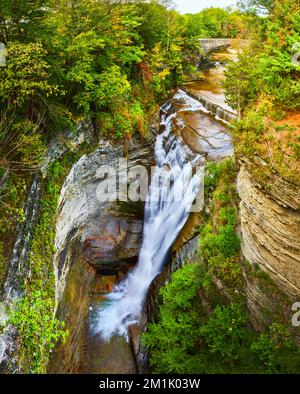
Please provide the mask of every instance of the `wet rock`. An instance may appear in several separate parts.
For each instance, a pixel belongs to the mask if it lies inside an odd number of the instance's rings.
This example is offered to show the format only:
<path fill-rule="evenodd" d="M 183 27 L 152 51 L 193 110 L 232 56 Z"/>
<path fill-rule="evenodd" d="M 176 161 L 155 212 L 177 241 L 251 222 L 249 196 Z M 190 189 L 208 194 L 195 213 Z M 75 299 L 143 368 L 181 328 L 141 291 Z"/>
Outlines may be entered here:
<path fill-rule="evenodd" d="M 54 373 L 136 373 L 136 365 L 131 345 L 126 342 L 124 338 L 115 338 L 109 343 L 105 343 L 94 329 L 90 318 L 93 313 L 93 300 L 99 296 L 98 306 L 106 292 L 110 291 L 117 278 L 124 274 L 136 262 L 142 240 L 143 201 L 132 201 L 100 200 L 98 192 L 106 179 L 98 170 L 104 165 L 115 173 L 117 180 L 122 174 L 125 168 L 119 162 L 125 159 L 122 145 L 115 146 L 103 141 L 92 154 L 82 156 L 73 167 L 65 181 L 61 193 L 57 212 L 56 235 L 56 253 L 54 263 L 56 274 L 56 297 L 58 304 L 56 314 L 59 319 L 65 321 L 69 334 L 65 342 L 57 345 L 49 366 L 49 372 Z M 150 167 L 154 161 L 151 136 L 146 140 L 133 138 L 128 148 L 128 171 L 138 165 Z M 110 182 L 110 194 L 119 194 L 119 183 Z M 103 274 L 110 275 L 110 282 L 103 281 Z"/>
<path fill-rule="evenodd" d="M 110 267 L 115 266 L 119 266 L 120 262 L 133 261 L 137 259 L 142 241 L 143 224 L 142 220 L 117 218 L 107 218 L 107 220 L 102 220 L 99 224 L 99 236 L 87 237 L 84 242 L 83 248 L 86 259 L 88 261 L 97 269 L 105 268 L 109 265 Z"/>
<path fill-rule="evenodd" d="M 96 321 L 95 316 L 98 312 L 99 303 L 105 298 L 105 294 L 110 291 L 115 281 L 114 277 L 103 277 L 98 275 L 91 265 L 87 264 L 85 257 L 82 252 L 82 246 L 79 240 L 71 242 L 67 257 L 70 264 L 70 268 L 64 291 L 56 313 L 57 317 L 65 321 L 69 334 L 64 343 L 60 343 L 54 350 L 48 368 L 48 373 L 58 374 L 62 373 L 73 374 L 83 373 L 96 374 L 133 374 L 137 371 L 135 359 L 131 344 L 126 341 L 124 337 L 118 338 L 114 338 L 109 342 L 104 342 L 95 326 Z"/>
<path fill-rule="evenodd" d="M 64 321 L 69 332 L 65 342 L 58 345 L 54 350 L 48 368 L 48 373 L 78 373 L 82 370 L 82 365 L 85 359 L 86 350 L 86 322 L 88 318 L 89 306 L 91 301 L 90 292 L 95 286 L 96 279 L 96 272 L 90 265 L 86 264 L 84 257 L 82 253 L 82 248 L 80 242 L 75 240 L 70 244 L 65 257 L 65 260 L 69 265 L 68 277 L 64 289 L 61 300 L 58 305 L 56 315 L 60 320 Z"/>
<path fill-rule="evenodd" d="M 237 116 L 236 112 L 226 103 L 224 94 L 222 89 L 217 86 L 213 86 L 211 80 L 209 80 L 206 83 L 200 82 L 187 83 L 181 86 L 181 89 L 187 93 L 190 96 L 201 103 L 206 110 L 219 119 L 227 122 L 234 121 Z M 214 79 L 220 78 L 220 77 L 213 74 Z M 215 69 L 213 69 L 213 73 L 215 73 Z"/>
<path fill-rule="evenodd" d="M 57 214 L 56 253 L 55 259 L 56 275 L 56 295 L 58 302 L 63 294 L 70 266 L 70 261 L 64 259 L 65 249 L 73 240 L 78 239 L 82 245 L 86 259 L 93 267 L 104 268 L 118 268 L 121 262 L 127 262 L 131 263 L 137 258 L 142 239 L 142 218 L 139 213 L 143 211 L 143 202 L 123 201 L 115 201 L 120 195 L 120 184 L 118 180 L 126 170 L 130 175 L 130 170 L 139 166 L 149 168 L 154 160 L 151 140 L 143 141 L 135 138 L 129 146 L 127 169 L 123 165 L 125 159 L 122 145 L 112 146 L 104 141 L 93 153 L 83 156 L 74 166 L 66 179 L 61 192 Z M 103 190 L 103 185 L 108 182 L 110 195 L 116 197 L 107 200 L 99 198 L 99 189 Z M 115 175 L 107 179 L 99 169 L 107 168 Z"/>
<path fill-rule="evenodd" d="M 87 349 L 89 355 L 89 359 L 85 370 L 81 371 L 96 374 L 133 374 L 137 373 L 137 369 L 134 356 L 132 351 L 131 344 L 127 342 L 124 337 L 114 337 L 107 343 L 103 342 L 99 334 L 90 333 L 89 342 Z"/>
<path fill-rule="evenodd" d="M 144 331 L 147 321 L 147 316 L 144 312 L 139 326 L 135 325 L 130 326 L 129 329 L 130 338 L 134 355 L 135 357 L 136 366 L 138 373 L 142 374 L 146 374 L 150 372 L 148 360 L 148 351 L 143 345 L 141 340 L 141 336 Z"/>
<path fill-rule="evenodd" d="M 163 270 L 152 282 L 149 288 L 146 300 L 142 314 L 139 326 L 134 325 L 129 328 L 133 350 L 135 355 L 138 373 L 150 373 L 150 368 L 148 362 L 148 352 L 141 342 L 141 338 L 146 329 L 146 324 L 149 322 L 153 322 L 157 320 L 157 315 L 159 308 L 159 289 L 169 280 L 172 273 L 180 268 L 183 264 L 193 260 L 197 254 L 198 235 L 176 249 L 170 257 L 170 260 Z"/>

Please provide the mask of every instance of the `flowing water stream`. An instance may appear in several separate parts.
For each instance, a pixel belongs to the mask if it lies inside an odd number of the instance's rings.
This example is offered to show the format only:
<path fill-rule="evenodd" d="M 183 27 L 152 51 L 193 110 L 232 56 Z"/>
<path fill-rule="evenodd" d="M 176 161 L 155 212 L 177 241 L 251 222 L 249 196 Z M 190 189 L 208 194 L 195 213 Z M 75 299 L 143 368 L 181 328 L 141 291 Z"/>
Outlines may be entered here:
<path fill-rule="evenodd" d="M 114 335 L 120 335 L 128 337 L 128 327 L 134 324 L 138 324 L 148 289 L 152 281 L 161 271 L 168 254 L 169 250 L 186 221 L 190 211 L 203 182 L 203 158 L 200 154 L 193 155 L 178 136 L 173 133 L 173 122 L 177 117 L 177 112 L 169 114 L 163 114 L 161 125 L 165 127 L 165 131 L 157 136 L 155 147 L 156 165 L 149 190 L 145 206 L 145 213 L 142 245 L 137 266 L 133 271 L 128 274 L 127 278 L 115 286 L 112 292 L 106 296 L 106 301 L 99 310 L 99 317 L 94 328 L 101 333 L 103 339 L 108 340 Z M 193 102 L 189 109 L 198 110 L 200 105 Z"/>

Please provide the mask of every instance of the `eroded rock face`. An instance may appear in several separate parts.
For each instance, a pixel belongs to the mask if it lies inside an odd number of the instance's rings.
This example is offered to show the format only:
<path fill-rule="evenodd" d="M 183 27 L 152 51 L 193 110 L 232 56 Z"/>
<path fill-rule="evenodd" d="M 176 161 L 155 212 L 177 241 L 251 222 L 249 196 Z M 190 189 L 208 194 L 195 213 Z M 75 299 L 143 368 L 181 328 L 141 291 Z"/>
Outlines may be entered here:
<path fill-rule="evenodd" d="M 55 257 L 56 277 L 56 291 L 57 301 L 61 299 L 66 283 L 71 263 L 68 258 L 68 245 L 75 239 L 79 239 L 82 244 L 86 261 L 99 270 L 104 269 L 117 269 L 127 262 L 132 263 L 138 256 L 142 238 L 142 217 L 138 214 L 144 210 L 136 206 L 133 210 L 130 203 L 123 202 L 121 207 L 116 201 L 102 201 L 99 195 L 102 183 L 108 181 L 98 170 L 105 165 L 114 171 L 117 179 L 123 169 L 120 165 L 120 160 L 124 160 L 123 148 L 110 146 L 109 144 L 102 144 L 96 151 L 88 155 L 84 155 L 73 167 L 65 182 L 60 196 L 57 220 L 56 248 L 57 252 Z M 128 171 L 134 167 L 140 165 L 148 167 L 153 163 L 153 152 L 150 143 L 134 142 L 128 154 Z M 118 193 L 118 184 L 112 179 L 109 186 L 111 194 Z M 142 205 L 139 201 L 136 205 Z"/>
<path fill-rule="evenodd" d="M 64 321 L 69 333 L 64 343 L 60 343 L 55 349 L 50 361 L 48 368 L 48 373 L 80 373 L 85 360 L 86 338 L 86 323 L 88 315 L 89 307 L 91 301 L 90 292 L 94 289 L 96 282 L 96 273 L 94 269 L 87 264 L 82 253 L 82 247 L 79 241 L 74 240 L 69 246 L 68 253 L 66 259 L 70 264 L 67 281 L 57 309 L 57 316 Z"/>
<path fill-rule="evenodd" d="M 95 268 L 100 270 L 109 264 L 110 268 L 118 269 L 124 262 L 134 262 L 138 256 L 142 241 L 143 221 L 136 219 L 116 218 L 107 217 L 99 221 L 99 236 L 86 237 L 83 247 L 86 258 Z"/>
<path fill-rule="evenodd" d="M 56 314 L 59 319 L 65 321 L 69 334 L 65 342 L 56 348 L 49 366 L 49 373 L 103 373 L 111 371 L 117 373 L 136 373 L 136 366 L 131 347 L 124 339 L 107 344 L 102 343 L 100 338 L 89 325 L 89 317 L 94 298 L 110 290 L 111 284 L 104 286 L 101 274 L 122 276 L 137 260 L 142 240 L 143 223 L 143 202 L 134 203 L 130 202 L 106 201 L 99 199 L 98 191 L 106 180 L 99 171 L 100 166 L 107 166 L 115 172 L 117 180 L 122 170 L 119 159 L 124 160 L 123 146 L 113 146 L 103 142 L 93 153 L 83 156 L 74 166 L 66 179 L 60 196 L 57 214 L 56 253 L 54 264 L 56 272 L 56 296 L 58 303 Z M 128 157 L 128 171 L 138 165 L 149 167 L 154 163 L 152 140 L 142 141 L 137 138 L 129 144 Z M 109 191 L 113 194 L 118 192 L 118 183 L 111 182 Z"/>
<path fill-rule="evenodd" d="M 270 187 L 264 189 L 259 185 L 254 183 L 247 169 L 245 164 L 242 164 L 237 181 L 237 187 L 239 195 L 241 199 L 240 208 L 242 239 L 242 251 L 245 258 L 253 265 L 257 264 L 262 270 L 268 273 L 276 285 L 291 299 L 300 298 L 300 197 L 299 188 L 286 181 L 275 174 L 270 183 Z"/>

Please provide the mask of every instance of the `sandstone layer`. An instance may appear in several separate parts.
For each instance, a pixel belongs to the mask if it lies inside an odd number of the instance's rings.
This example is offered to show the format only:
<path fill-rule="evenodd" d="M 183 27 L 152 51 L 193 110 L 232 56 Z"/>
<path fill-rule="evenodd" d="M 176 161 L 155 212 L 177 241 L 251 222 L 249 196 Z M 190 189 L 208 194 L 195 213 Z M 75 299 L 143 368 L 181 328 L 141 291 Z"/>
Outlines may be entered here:
<path fill-rule="evenodd" d="M 267 273 L 278 287 L 292 300 L 300 300 L 300 195 L 299 188 L 275 174 L 267 185 L 261 185 L 253 180 L 249 172 L 245 163 L 243 163 L 240 170 L 237 181 L 237 187 L 240 198 L 240 209 L 242 240 L 242 252 L 247 261 L 253 265 L 257 265 L 259 268 Z"/>

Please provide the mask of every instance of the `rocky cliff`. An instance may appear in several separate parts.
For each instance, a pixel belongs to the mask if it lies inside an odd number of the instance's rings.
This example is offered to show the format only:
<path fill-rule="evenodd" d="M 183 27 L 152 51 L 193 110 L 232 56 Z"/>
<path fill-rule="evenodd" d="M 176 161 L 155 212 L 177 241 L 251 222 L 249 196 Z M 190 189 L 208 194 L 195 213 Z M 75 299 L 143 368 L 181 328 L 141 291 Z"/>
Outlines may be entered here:
<path fill-rule="evenodd" d="M 57 212 L 56 235 L 56 253 L 54 263 L 56 274 L 56 297 L 58 304 L 56 313 L 59 319 L 65 321 L 69 334 L 65 343 L 56 348 L 49 366 L 50 373 L 76 373 L 80 372 L 97 373 L 125 373 L 134 373 L 136 369 L 135 362 L 130 345 L 124 340 L 109 345 L 101 343 L 98 335 L 94 334 L 90 320 L 95 300 L 111 289 L 116 280 L 127 272 L 128 268 L 136 263 L 142 239 L 143 219 L 143 202 L 118 201 L 102 200 L 98 190 L 103 190 L 108 178 L 99 169 L 107 168 L 114 173 L 116 182 L 109 183 L 109 193 L 118 193 L 121 184 L 117 182 L 124 170 L 119 161 L 125 159 L 122 146 L 102 142 L 94 152 L 83 156 L 74 165 L 64 183 L 61 193 Z M 137 137 L 129 144 L 127 172 L 139 165 L 149 168 L 154 162 L 152 138 L 146 141 Z"/>
<path fill-rule="evenodd" d="M 71 263 L 68 259 L 68 245 L 75 239 L 80 239 L 86 260 L 99 271 L 109 269 L 115 273 L 123 267 L 126 262 L 134 262 L 138 255 L 142 233 L 142 217 L 143 207 L 139 208 L 140 202 L 132 209 L 132 203 L 125 201 L 119 204 L 112 200 L 102 200 L 98 190 L 103 189 L 101 185 L 107 181 L 105 175 L 99 173 L 99 169 L 105 167 L 113 171 L 116 176 L 109 178 L 109 191 L 112 195 L 119 192 L 117 180 L 123 170 L 120 166 L 119 159 L 123 159 L 123 150 L 121 146 L 113 147 L 108 144 L 103 144 L 91 154 L 82 156 L 72 169 L 65 181 L 60 197 L 57 215 L 56 255 L 55 259 L 57 292 L 57 301 L 61 299 Z M 148 167 L 153 163 L 153 152 L 150 144 L 135 142 L 129 151 L 128 160 L 128 171 L 135 166 L 141 165 Z"/>
<path fill-rule="evenodd" d="M 268 319 L 265 311 L 274 312 L 274 306 L 281 308 L 282 315 L 289 319 L 292 302 L 299 301 L 300 297 L 300 192 L 298 187 L 285 180 L 274 173 L 265 184 L 255 181 L 246 162 L 242 162 L 237 181 L 237 187 L 240 198 L 240 209 L 242 244 L 242 252 L 246 260 L 254 270 L 258 268 L 263 272 L 267 273 L 273 283 L 268 294 L 261 280 L 255 280 L 250 276 L 246 274 L 246 286 L 245 290 L 249 309 L 252 313 L 253 321 L 257 327 Z"/>

